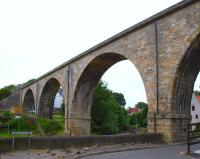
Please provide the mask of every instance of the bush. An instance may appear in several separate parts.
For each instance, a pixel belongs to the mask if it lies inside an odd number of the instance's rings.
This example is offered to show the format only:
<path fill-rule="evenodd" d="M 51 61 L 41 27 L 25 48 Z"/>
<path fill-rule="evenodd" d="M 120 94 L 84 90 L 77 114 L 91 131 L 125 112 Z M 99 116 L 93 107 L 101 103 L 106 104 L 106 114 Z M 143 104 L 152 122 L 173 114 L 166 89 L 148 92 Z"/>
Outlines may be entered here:
<path fill-rule="evenodd" d="M 21 117 L 12 119 L 10 122 L 11 129 L 17 131 L 36 131 L 37 127 L 36 119 L 37 118 L 33 117 L 23 114 Z"/>
<path fill-rule="evenodd" d="M 11 118 L 13 117 L 13 114 L 9 111 L 5 111 L 3 114 L 4 117 Z"/>
<path fill-rule="evenodd" d="M 38 121 L 43 130 L 45 134 L 49 135 L 53 135 L 57 134 L 58 131 L 62 130 L 62 126 L 58 121 L 50 120 L 52 119 L 47 119 L 39 117 L 38 116 Z"/>
<path fill-rule="evenodd" d="M 1 123 L 6 124 L 10 122 L 10 121 L 13 117 L 12 113 L 9 111 L 5 111 L 1 114 L 3 115 L 0 115 L 0 119 Z"/>

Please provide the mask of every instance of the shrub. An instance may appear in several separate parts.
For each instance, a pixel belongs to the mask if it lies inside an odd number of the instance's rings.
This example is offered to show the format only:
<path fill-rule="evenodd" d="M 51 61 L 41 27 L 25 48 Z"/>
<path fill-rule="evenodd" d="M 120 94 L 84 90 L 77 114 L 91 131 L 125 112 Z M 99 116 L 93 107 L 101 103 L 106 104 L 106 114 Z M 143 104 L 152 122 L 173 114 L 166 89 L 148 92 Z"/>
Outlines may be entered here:
<path fill-rule="evenodd" d="M 23 114 L 21 117 L 12 119 L 10 122 L 10 127 L 11 125 L 12 130 L 19 131 L 36 131 L 37 127 L 36 119 L 37 118 L 33 117 Z"/>
<path fill-rule="evenodd" d="M 9 111 L 5 111 L 3 114 L 4 117 L 11 118 L 13 117 L 13 114 Z"/>
<path fill-rule="evenodd" d="M 0 121 L 5 124 L 9 123 L 10 121 L 13 117 L 12 113 L 9 111 L 5 111 L 5 113 L 4 111 L 0 117 Z"/>
<path fill-rule="evenodd" d="M 52 119 L 47 119 L 39 117 L 38 116 L 38 121 L 43 130 L 45 134 L 50 135 L 55 135 L 58 131 L 62 130 L 62 126 L 58 121 L 50 120 Z"/>

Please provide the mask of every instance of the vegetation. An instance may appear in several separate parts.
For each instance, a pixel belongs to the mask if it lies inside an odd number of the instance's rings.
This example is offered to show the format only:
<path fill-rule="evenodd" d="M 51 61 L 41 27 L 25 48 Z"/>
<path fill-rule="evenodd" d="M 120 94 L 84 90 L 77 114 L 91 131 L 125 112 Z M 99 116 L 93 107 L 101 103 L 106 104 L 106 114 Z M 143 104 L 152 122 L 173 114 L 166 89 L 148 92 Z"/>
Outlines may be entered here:
<path fill-rule="evenodd" d="M 107 88 L 107 85 L 102 81 L 100 81 L 95 90 L 93 94 L 93 97 L 91 113 L 91 130 L 93 134 L 101 134 L 99 135 L 108 134 L 113 134 L 129 130 L 130 127 L 138 128 L 147 126 L 147 120 L 148 106 L 146 103 L 140 102 L 136 104 L 136 107 L 141 109 L 141 112 L 133 114 L 132 116 L 128 116 L 127 110 L 125 108 L 126 102 L 123 94 L 121 93 L 113 92 Z M 34 135 L 54 135 L 63 134 L 64 130 L 64 121 L 65 107 L 64 102 L 61 106 L 61 111 L 54 114 L 52 119 L 47 119 L 36 116 L 32 114 L 23 114 L 19 116 L 15 116 L 8 111 L 1 112 L 0 117 L 0 124 L 1 126 L 10 124 L 10 131 L 32 131 Z M 0 99 L 3 99 L 10 95 L 15 88 L 16 90 L 16 85 L 10 85 L 0 89 Z M 0 134 L 0 136 L 6 136 L 6 131 Z M 26 84 L 31 83 L 34 79 L 27 81 Z"/>
<path fill-rule="evenodd" d="M 33 131 L 35 132 L 37 128 L 37 124 L 36 117 L 25 114 L 21 115 L 20 117 L 18 116 L 14 118 L 9 122 L 10 126 L 13 131 Z"/>
<path fill-rule="evenodd" d="M 200 96 L 200 91 L 196 91 L 198 90 L 194 91 L 194 93 L 196 96 Z"/>
<path fill-rule="evenodd" d="M 63 102 L 61 105 L 61 115 L 63 115 L 64 117 L 65 113 L 65 104 Z"/>
<path fill-rule="evenodd" d="M 92 120 L 91 121 L 91 128 L 93 133 L 96 134 L 112 134 L 121 132 L 125 131 L 131 127 L 147 127 L 147 120 L 148 106 L 146 103 L 142 102 L 137 102 L 136 107 L 141 109 L 141 112 L 133 114 L 133 115 L 129 117 L 127 113 L 127 111 L 124 107 L 126 103 L 124 96 L 120 93 L 113 92 L 107 88 L 107 86 L 104 82 L 100 81 L 95 90 L 93 96 L 91 115 Z"/>
<path fill-rule="evenodd" d="M 10 132 L 11 131 L 32 131 L 34 135 L 55 135 L 59 133 L 60 131 L 64 131 L 64 117 L 61 115 L 57 114 L 53 116 L 53 119 L 47 119 L 39 117 L 34 116 L 36 115 L 30 114 L 23 114 L 19 116 L 15 116 L 9 112 L 7 111 L 6 110 L 0 118 L 0 126 L 5 126 L 9 125 Z M 8 131 L 6 127 L 5 131 L 2 131 L 0 134 L 1 137 L 7 137 L 11 135 L 6 135 L 7 131 Z"/>
<path fill-rule="evenodd" d="M 124 107 L 126 104 L 126 102 L 123 94 L 121 93 L 113 92 L 115 93 L 112 93 L 115 99 L 118 103 L 119 105 Z"/>
<path fill-rule="evenodd" d="M 104 82 L 100 81 L 96 88 L 94 93 L 93 96 L 91 115 L 92 120 L 91 121 L 91 126 L 92 132 L 93 132 L 97 134 L 113 134 L 117 133 L 125 128 L 128 123 L 127 112 L 124 107 L 125 100 L 123 95 L 122 94 L 114 93 L 110 90 L 108 89 L 106 84 Z M 119 105 L 122 104 L 124 105 Z"/>
<path fill-rule="evenodd" d="M 135 125 L 137 127 L 147 127 L 147 119 L 148 109 L 148 105 L 146 103 L 142 102 L 138 102 L 136 105 L 136 107 L 141 109 L 141 112 L 135 113 L 130 117 L 130 123 L 131 125 Z"/>
<path fill-rule="evenodd" d="M 11 95 L 11 94 L 16 88 L 16 86 L 14 85 L 8 85 L 10 86 L 6 86 L 0 89 L 0 100 L 2 100 L 6 98 Z"/>
<path fill-rule="evenodd" d="M 14 90 L 16 89 L 16 85 L 11 84 L 11 85 L 6 86 L 0 89 L 0 100 L 2 100 L 6 98 L 11 95 Z M 35 79 L 31 79 L 24 83 L 24 85 L 26 85 L 32 83 L 34 80 L 35 82 Z"/>
<path fill-rule="evenodd" d="M 61 123 L 55 120 L 49 119 L 38 117 L 38 121 L 43 130 L 46 135 L 52 135 L 50 136 L 55 135 L 63 128 L 61 124 Z"/>
<path fill-rule="evenodd" d="M 35 81 L 35 79 L 31 79 L 26 82 L 22 84 L 24 85 L 27 85 Z"/>

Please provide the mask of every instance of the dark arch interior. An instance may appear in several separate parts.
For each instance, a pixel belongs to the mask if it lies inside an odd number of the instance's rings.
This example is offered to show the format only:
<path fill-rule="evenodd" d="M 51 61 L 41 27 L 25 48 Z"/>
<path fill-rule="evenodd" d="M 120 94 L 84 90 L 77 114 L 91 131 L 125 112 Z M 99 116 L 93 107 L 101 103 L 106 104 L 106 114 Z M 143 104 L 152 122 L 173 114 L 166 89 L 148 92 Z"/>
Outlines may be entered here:
<path fill-rule="evenodd" d="M 35 110 L 35 102 L 33 93 L 31 89 L 29 89 L 26 93 L 24 99 L 23 106 L 24 112 L 34 112 Z"/>
<path fill-rule="evenodd" d="M 115 53 L 106 53 L 97 57 L 89 63 L 89 64 L 85 69 L 80 78 L 77 85 L 74 97 L 73 102 L 74 109 L 77 109 L 73 112 L 75 112 L 74 116 L 78 115 L 78 117 L 82 116 L 82 118 L 86 119 L 90 119 L 90 113 L 91 106 L 92 100 L 92 96 L 94 89 L 104 73 L 113 65 L 118 62 L 127 59 L 123 56 Z M 84 112 L 89 112 L 89 113 L 82 113 Z"/>
<path fill-rule="evenodd" d="M 172 96 L 171 107 L 172 105 L 172 114 L 179 115 L 179 118 L 175 118 L 172 120 L 173 124 L 173 128 L 172 129 L 176 130 L 176 132 L 175 137 L 177 141 L 181 141 L 186 137 L 186 133 L 187 123 L 191 123 L 191 99 L 192 97 L 194 84 L 200 70 L 200 34 L 192 43 L 186 53 L 183 57 L 181 62 L 176 73 L 176 76 L 173 89 Z"/>
<path fill-rule="evenodd" d="M 172 95 L 172 112 L 178 114 L 188 114 L 186 115 L 190 116 L 190 107 L 193 90 L 194 84 L 198 74 L 200 70 L 200 34 L 196 39 L 191 45 L 191 46 L 184 57 L 183 58 L 181 64 L 178 69 L 174 86 L 174 89 Z"/>
<path fill-rule="evenodd" d="M 54 105 L 54 102 L 56 94 L 58 91 L 60 87 L 60 84 L 58 80 L 54 78 L 53 78 L 49 80 L 48 81 L 45 85 L 42 92 L 39 105 L 38 115 L 45 118 L 52 118 Z"/>

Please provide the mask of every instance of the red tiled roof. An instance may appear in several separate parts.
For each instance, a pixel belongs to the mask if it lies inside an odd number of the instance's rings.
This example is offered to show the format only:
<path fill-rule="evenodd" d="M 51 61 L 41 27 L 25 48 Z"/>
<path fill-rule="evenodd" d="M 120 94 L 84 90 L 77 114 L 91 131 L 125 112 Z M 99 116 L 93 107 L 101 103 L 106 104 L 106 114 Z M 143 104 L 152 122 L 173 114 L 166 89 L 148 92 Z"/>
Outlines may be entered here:
<path fill-rule="evenodd" d="M 140 109 L 138 108 L 129 108 L 128 110 L 128 114 L 135 113 L 141 112 L 140 111 Z"/>
<path fill-rule="evenodd" d="M 200 96 L 196 96 L 196 98 L 200 103 Z"/>

